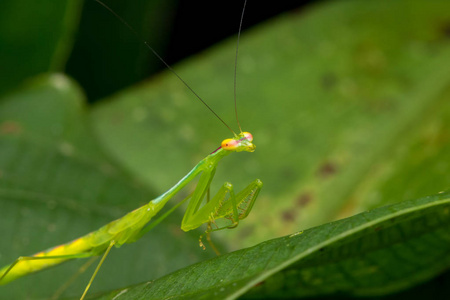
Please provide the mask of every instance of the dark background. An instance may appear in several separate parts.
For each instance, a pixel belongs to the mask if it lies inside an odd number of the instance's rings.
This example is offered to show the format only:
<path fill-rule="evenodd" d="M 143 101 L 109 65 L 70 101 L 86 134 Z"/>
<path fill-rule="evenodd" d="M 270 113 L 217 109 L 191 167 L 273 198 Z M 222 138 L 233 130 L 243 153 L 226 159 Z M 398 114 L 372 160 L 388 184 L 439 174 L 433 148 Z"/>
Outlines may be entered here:
<path fill-rule="evenodd" d="M 145 39 L 169 65 L 174 65 L 185 58 L 201 51 L 220 41 L 237 33 L 243 5 L 243 1 L 182 1 L 168 0 L 160 2 L 156 0 L 144 0 L 129 2 L 107 0 L 103 2 L 124 19 L 136 31 L 136 35 L 103 7 L 92 0 L 87 0 L 84 5 L 74 47 L 66 68 L 67 73 L 79 82 L 88 96 L 88 101 L 93 102 L 165 69 L 164 65 L 142 44 Z M 264 6 L 258 1 L 250 0 L 247 4 L 243 25 L 243 30 L 283 13 L 299 10 L 305 5 L 314 1 L 276 1 Z"/>

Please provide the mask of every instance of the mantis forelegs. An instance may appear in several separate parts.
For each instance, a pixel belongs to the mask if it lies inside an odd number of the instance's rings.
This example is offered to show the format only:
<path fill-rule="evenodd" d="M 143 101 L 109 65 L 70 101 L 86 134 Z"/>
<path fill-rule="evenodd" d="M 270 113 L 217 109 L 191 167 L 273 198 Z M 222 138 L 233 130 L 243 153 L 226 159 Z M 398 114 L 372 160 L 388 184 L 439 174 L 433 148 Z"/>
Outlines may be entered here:
<path fill-rule="evenodd" d="M 233 228 L 237 226 L 240 220 L 244 219 L 249 214 L 262 186 L 262 182 L 258 179 L 250 184 L 239 193 L 235 194 L 231 183 L 225 183 L 213 198 L 191 216 L 185 216 L 183 226 L 201 223 L 209 223 L 205 234 L 227 228 Z M 200 238 L 200 246 L 205 247 L 201 241 L 202 235 Z M 210 225 L 212 224 L 216 227 L 214 228 Z"/>
<path fill-rule="evenodd" d="M 226 190 L 224 195 L 216 194 L 216 200 L 219 205 L 215 213 L 211 215 L 213 221 L 217 219 L 224 218 L 233 222 L 229 225 L 221 226 L 210 231 L 215 231 L 227 228 L 233 228 L 238 225 L 239 221 L 247 217 L 262 187 L 262 183 L 258 178 L 240 192 L 235 195 L 233 191 L 233 186 L 229 183 L 225 183 L 222 189 Z"/>

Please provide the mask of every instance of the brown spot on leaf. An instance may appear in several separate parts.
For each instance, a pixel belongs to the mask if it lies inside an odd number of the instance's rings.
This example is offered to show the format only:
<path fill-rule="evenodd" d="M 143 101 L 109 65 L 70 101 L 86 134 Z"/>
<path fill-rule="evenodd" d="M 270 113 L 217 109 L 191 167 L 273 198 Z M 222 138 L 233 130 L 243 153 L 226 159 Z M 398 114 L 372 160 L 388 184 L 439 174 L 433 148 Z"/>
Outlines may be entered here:
<path fill-rule="evenodd" d="M 379 227 L 375 227 L 374 230 L 376 232 L 380 231 L 382 228 L 381 226 L 377 226 Z"/>
<path fill-rule="evenodd" d="M 264 285 L 265 283 L 265 281 L 262 281 L 254 285 L 254 287 L 259 287 Z"/>
<path fill-rule="evenodd" d="M 11 135 L 15 134 L 16 135 L 21 133 L 23 129 L 19 122 L 11 121 L 5 121 L 0 124 L 0 134 L 5 135 L 11 134 Z"/>
<path fill-rule="evenodd" d="M 442 34 L 443 32 L 443 36 L 447 38 L 450 38 L 450 22 L 448 21 L 444 23 L 440 26 L 440 30 Z"/>
<path fill-rule="evenodd" d="M 295 221 L 296 217 L 296 213 L 291 209 L 292 210 L 286 210 L 282 213 L 282 217 L 283 221 L 288 222 L 290 223 Z"/>
<path fill-rule="evenodd" d="M 324 74 L 321 78 L 321 86 L 326 90 L 330 90 L 336 86 L 338 81 L 336 75 L 335 75 L 331 73 L 326 73 L 328 74 Z"/>
<path fill-rule="evenodd" d="M 333 175 L 337 172 L 337 165 L 329 161 L 327 162 L 326 162 L 320 166 L 317 172 L 318 176 L 324 179 L 328 178 Z"/>
<path fill-rule="evenodd" d="M 307 192 L 303 193 L 297 197 L 296 201 L 296 205 L 301 208 L 305 207 L 308 203 L 310 203 L 313 198 L 312 194 Z"/>

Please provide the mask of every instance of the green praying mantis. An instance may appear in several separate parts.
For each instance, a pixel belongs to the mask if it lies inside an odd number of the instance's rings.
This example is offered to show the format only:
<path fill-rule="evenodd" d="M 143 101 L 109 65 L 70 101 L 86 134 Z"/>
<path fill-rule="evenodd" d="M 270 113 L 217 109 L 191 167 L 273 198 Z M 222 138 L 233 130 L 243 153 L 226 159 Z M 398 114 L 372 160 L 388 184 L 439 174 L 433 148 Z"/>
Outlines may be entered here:
<path fill-rule="evenodd" d="M 95 231 L 89 233 L 72 241 L 29 256 L 21 256 L 10 264 L 0 269 L 0 285 L 6 284 L 21 277 L 40 271 L 73 259 L 102 256 L 80 299 L 84 299 L 94 279 L 112 247 L 119 247 L 126 243 L 131 243 L 137 241 L 147 232 L 158 224 L 184 202 L 189 201 L 181 226 L 182 230 L 187 231 L 195 229 L 207 223 L 206 233 L 209 242 L 209 233 L 219 230 L 236 227 L 241 220 L 247 217 L 262 187 L 262 183 L 258 178 L 241 191 L 237 193 L 234 192 L 232 184 L 227 182 L 219 190 L 216 195 L 209 199 L 209 189 L 215 174 L 218 163 L 226 156 L 234 152 L 253 152 L 255 148 L 252 133 L 242 131 L 237 115 L 236 102 L 236 83 L 235 87 L 235 104 L 236 118 L 240 132 L 236 134 L 187 84 L 144 40 L 145 45 L 149 48 L 214 115 L 233 133 L 233 137 L 223 140 L 220 146 L 202 160 L 186 175 L 177 183 L 163 194 L 120 218 L 107 224 Z M 187 197 L 157 219 L 153 220 L 165 205 L 171 199 L 189 183 L 199 176 L 195 190 Z M 133 32 L 137 34 L 132 27 L 101 1 L 95 0 L 114 15 Z M 236 50 L 235 71 L 236 75 L 237 58 L 239 39 L 246 2 L 245 0 L 240 23 Z M 200 239 L 200 246 L 205 248 Z"/>

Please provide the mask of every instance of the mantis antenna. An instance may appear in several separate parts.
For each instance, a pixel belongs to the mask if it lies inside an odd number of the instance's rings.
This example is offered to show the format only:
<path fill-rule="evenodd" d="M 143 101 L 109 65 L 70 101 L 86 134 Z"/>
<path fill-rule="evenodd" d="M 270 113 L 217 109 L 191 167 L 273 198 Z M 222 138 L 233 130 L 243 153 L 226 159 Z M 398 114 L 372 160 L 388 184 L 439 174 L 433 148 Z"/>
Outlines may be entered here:
<path fill-rule="evenodd" d="M 237 103 L 237 67 L 238 59 L 239 45 L 240 37 L 244 15 L 247 0 L 245 0 L 244 3 L 240 19 L 236 47 L 235 59 L 234 70 L 234 103 L 236 120 L 240 131 L 242 134 L 242 131 L 240 123 L 238 118 Z"/>
<path fill-rule="evenodd" d="M 186 81 L 182 79 L 180 75 L 153 49 L 147 41 L 143 39 L 136 31 L 133 27 L 107 5 L 99 0 L 94 0 L 105 8 L 130 30 L 154 55 L 184 84 L 192 93 L 195 97 L 203 103 L 217 118 L 220 121 L 232 132 L 234 136 L 238 136 L 225 121 L 204 101 L 190 86 Z M 240 35 L 244 13 L 245 8 L 247 0 L 244 0 L 244 7 L 242 11 L 239 28 L 238 36 L 238 40 L 236 48 L 235 64 L 234 73 L 234 98 L 236 119 L 241 133 L 242 131 L 238 118 L 237 110 L 236 89 L 236 83 L 237 63 L 238 51 Z"/>

